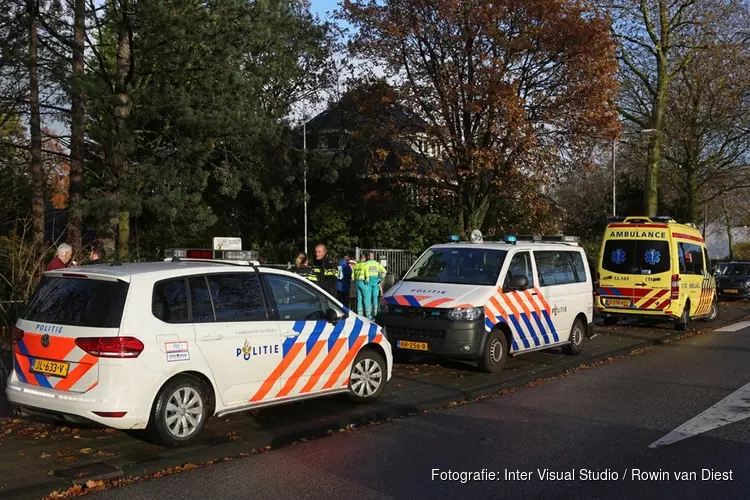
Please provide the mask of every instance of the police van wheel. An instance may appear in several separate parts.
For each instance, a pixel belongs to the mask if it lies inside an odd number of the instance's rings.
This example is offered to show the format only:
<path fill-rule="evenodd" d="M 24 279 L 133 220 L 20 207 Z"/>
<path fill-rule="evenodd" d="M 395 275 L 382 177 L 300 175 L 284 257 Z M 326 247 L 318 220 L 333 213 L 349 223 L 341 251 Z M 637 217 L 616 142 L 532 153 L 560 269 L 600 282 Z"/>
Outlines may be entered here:
<path fill-rule="evenodd" d="M 381 354 L 370 348 L 365 348 L 360 351 L 353 362 L 349 380 L 349 389 L 348 396 L 351 401 L 355 403 L 367 403 L 373 401 L 379 397 L 385 388 L 387 366 L 385 360 Z"/>
<path fill-rule="evenodd" d="M 563 347 L 563 353 L 571 355 L 576 355 L 583 351 L 584 340 L 586 329 L 584 324 L 580 319 L 576 319 L 571 330 L 570 337 L 570 343 L 564 346 Z"/>
<path fill-rule="evenodd" d="M 162 446 L 169 447 L 177 447 L 189 444 L 201 433 L 209 416 L 209 400 L 206 389 L 200 381 L 188 376 L 178 376 L 168 381 L 159 392 L 153 406 L 151 415 L 149 420 L 148 433 L 152 441 Z"/>
<path fill-rule="evenodd" d="M 494 330 L 488 336 L 483 355 L 478 359 L 478 365 L 481 370 L 488 373 L 497 373 L 503 370 L 507 360 L 508 354 L 507 340 L 502 332 Z"/>

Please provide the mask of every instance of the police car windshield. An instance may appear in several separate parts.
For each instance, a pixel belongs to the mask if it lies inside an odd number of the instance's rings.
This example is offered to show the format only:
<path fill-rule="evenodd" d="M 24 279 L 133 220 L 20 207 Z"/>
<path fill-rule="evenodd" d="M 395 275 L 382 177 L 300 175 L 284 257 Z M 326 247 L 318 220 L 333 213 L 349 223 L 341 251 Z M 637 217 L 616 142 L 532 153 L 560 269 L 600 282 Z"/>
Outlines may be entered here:
<path fill-rule="evenodd" d="M 482 248 L 441 247 L 431 249 L 422 255 L 405 277 L 403 281 L 455 284 L 480 285 L 496 285 L 500 271 L 508 251 Z"/>

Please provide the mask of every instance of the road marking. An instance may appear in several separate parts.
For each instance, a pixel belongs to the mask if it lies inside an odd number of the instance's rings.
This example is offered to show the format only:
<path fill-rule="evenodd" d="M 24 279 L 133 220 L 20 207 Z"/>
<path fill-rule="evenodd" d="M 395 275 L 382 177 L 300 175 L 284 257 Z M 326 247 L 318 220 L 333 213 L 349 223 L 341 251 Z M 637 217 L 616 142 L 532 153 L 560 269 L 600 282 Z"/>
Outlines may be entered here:
<path fill-rule="evenodd" d="M 649 446 L 650 449 L 671 444 L 750 417 L 750 382 L 692 419 L 686 422 Z"/>
<path fill-rule="evenodd" d="M 750 326 L 750 321 L 745 321 L 737 323 L 730 325 L 728 325 L 719 329 L 715 330 L 715 332 L 735 332 L 743 329 Z"/>

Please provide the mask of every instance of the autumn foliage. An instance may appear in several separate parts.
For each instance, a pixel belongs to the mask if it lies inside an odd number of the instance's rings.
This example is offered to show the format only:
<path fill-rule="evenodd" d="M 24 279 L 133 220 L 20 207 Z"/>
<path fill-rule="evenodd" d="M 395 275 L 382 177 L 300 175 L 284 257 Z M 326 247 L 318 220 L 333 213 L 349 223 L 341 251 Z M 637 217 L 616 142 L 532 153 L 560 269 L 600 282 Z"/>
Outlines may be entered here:
<path fill-rule="evenodd" d="M 576 153 L 579 144 L 593 137 L 613 136 L 618 123 L 614 100 L 616 63 L 607 20 L 586 3 L 566 0 L 484 1 L 428 0 L 345 0 L 342 17 L 358 29 L 350 44 L 353 53 L 382 67 L 395 83 L 399 99 L 429 124 L 429 131 L 439 142 L 452 169 L 451 183 L 458 199 L 458 219 L 463 230 L 492 228 L 496 223 L 488 214 L 497 214 L 497 204 L 519 203 L 514 193 L 531 183 L 544 183 L 553 169 Z M 435 175 L 445 177 L 445 171 L 439 168 Z M 541 196 L 529 202 L 542 203 Z"/>

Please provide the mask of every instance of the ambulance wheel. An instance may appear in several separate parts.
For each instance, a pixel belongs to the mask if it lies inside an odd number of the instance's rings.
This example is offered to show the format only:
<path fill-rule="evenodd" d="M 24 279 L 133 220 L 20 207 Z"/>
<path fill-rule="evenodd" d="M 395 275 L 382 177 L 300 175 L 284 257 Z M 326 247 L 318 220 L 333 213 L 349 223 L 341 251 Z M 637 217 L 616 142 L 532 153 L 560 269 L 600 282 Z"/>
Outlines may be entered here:
<path fill-rule="evenodd" d="M 689 315 L 690 305 L 688 301 L 685 306 L 685 307 L 680 317 L 675 324 L 676 329 L 679 331 L 687 331 L 689 322 L 690 318 Z"/>
<path fill-rule="evenodd" d="M 570 343 L 563 346 L 563 353 L 571 355 L 577 355 L 583 350 L 584 340 L 586 329 L 581 319 L 576 319 L 571 330 L 570 337 Z"/>
<path fill-rule="evenodd" d="M 707 316 L 705 319 L 707 321 L 711 321 L 715 320 L 718 316 L 719 312 L 718 300 L 714 297 L 711 307 Z"/>
<path fill-rule="evenodd" d="M 386 381 L 387 366 L 384 357 L 376 351 L 370 348 L 364 348 L 358 354 L 353 362 L 349 380 L 349 391 L 348 396 L 351 401 L 355 403 L 367 403 L 375 400 L 380 396 L 384 389 Z"/>
<path fill-rule="evenodd" d="M 147 431 L 152 441 L 162 446 L 169 447 L 176 447 L 188 445 L 202 432 L 209 417 L 209 409 L 210 403 L 207 390 L 201 382 L 192 377 L 186 376 L 178 376 L 169 380 L 159 392 L 153 405 Z"/>
<path fill-rule="evenodd" d="M 501 331 L 495 330 L 490 332 L 485 345 L 484 353 L 478 360 L 478 365 L 481 370 L 488 373 L 497 373 L 503 370 L 507 360 L 508 354 L 508 349 L 506 337 Z"/>

